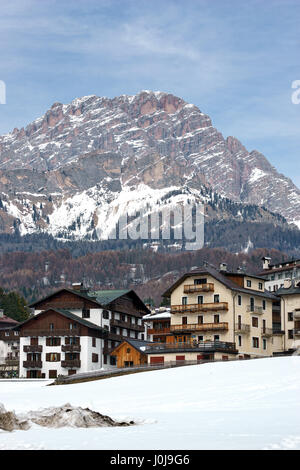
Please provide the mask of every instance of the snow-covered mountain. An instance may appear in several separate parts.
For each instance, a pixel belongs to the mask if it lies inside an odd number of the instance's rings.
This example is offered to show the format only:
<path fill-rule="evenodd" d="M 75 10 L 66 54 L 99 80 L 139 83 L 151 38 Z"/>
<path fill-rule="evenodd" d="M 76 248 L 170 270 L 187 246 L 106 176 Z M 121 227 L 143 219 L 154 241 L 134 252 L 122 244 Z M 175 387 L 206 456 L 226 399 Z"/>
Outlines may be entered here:
<path fill-rule="evenodd" d="M 290 221 L 300 225 L 300 191 L 290 180 L 276 171 L 263 155 L 256 151 L 248 152 L 238 140 L 232 137 L 225 138 L 212 125 L 211 119 L 196 107 L 173 95 L 161 92 L 143 91 L 134 96 L 123 95 L 114 99 L 102 98 L 93 95 L 73 100 L 68 106 L 57 102 L 43 116 L 27 126 L 0 137 L 0 231 L 11 232 L 17 229 L 22 234 L 44 231 L 53 235 L 69 239 L 92 238 L 104 239 L 121 213 L 147 208 L 149 212 L 157 211 L 163 204 L 172 207 L 179 202 L 183 204 L 190 200 L 205 202 L 219 201 L 209 207 L 207 216 L 220 218 L 229 217 L 242 218 L 244 204 L 262 206 L 268 210 L 257 208 L 255 219 L 271 220 L 275 211 Z M 238 208 L 233 216 L 220 202 L 226 198 L 236 202 Z"/>

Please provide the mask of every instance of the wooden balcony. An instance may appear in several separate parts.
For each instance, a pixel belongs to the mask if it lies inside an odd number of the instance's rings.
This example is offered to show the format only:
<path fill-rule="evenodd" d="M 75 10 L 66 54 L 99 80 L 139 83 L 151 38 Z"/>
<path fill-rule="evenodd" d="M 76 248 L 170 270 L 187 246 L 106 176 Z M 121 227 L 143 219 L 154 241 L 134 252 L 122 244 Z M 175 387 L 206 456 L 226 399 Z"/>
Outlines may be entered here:
<path fill-rule="evenodd" d="M 80 334 L 81 329 L 79 328 L 76 328 L 72 329 L 52 329 L 54 330 L 46 329 L 41 329 L 25 330 L 22 332 L 22 336 L 38 337 L 41 336 L 52 337 L 73 336 L 79 336 Z"/>
<path fill-rule="evenodd" d="M 293 312 L 293 318 L 298 320 L 299 318 L 300 320 L 300 309 L 295 309 Z"/>
<path fill-rule="evenodd" d="M 214 323 L 192 324 L 185 324 L 171 325 L 171 327 L 170 328 L 171 332 L 190 332 L 205 331 L 228 330 L 228 323 L 226 322 L 222 322 L 220 323 Z"/>
<path fill-rule="evenodd" d="M 24 345 L 23 350 L 26 353 L 41 353 L 43 349 L 43 346 L 41 345 Z"/>
<path fill-rule="evenodd" d="M 262 328 L 261 329 L 261 335 L 265 337 L 271 337 L 273 334 L 273 330 L 272 328 L 268 328 L 264 327 Z"/>
<path fill-rule="evenodd" d="M 178 305 L 172 305 L 171 308 L 171 313 L 195 313 L 207 311 L 219 311 L 224 310 L 228 311 L 228 302 L 217 302 L 213 303 L 194 304 Z"/>
<path fill-rule="evenodd" d="M 235 330 L 236 334 L 249 334 L 250 332 L 250 325 L 242 324 L 239 323 L 235 324 Z"/>
<path fill-rule="evenodd" d="M 153 335 L 165 335 L 170 334 L 170 327 L 168 328 L 152 328 L 147 330 L 148 334 Z"/>
<path fill-rule="evenodd" d="M 61 350 L 64 352 L 71 352 L 69 353 L 76 352 L 80 352 L 81 350 L 81 345 L 73 344 L 66 344 L 61 346 Z"/>
<path fill-rule="evenodd" d="M 231 342 L 213 341 L 198 342 L 194 342 L 188 343 L 179 342 L 175 343 L 158 343 L 150 344 L 145 347 L 145 351 L 147 354 L 152 353 L 159 353 L 176 352 L 180 350 L 182 352 L 186 351 L 187 352 L 191 351 L 194 352 L 230 352 L 234 354 L 238 352 L 236 348 L 236 344 Z"/>
<path fill-rule="evenodd" d="M 75 360 L 67 360 L 61 361 L 61 366 L 64 368 L 80 368 L 81 366 L 81 361 L 77 359 Z"/>
<path fill-rule="evenodd" d="M 213 292 L 214 290 L 214 284 L 212 283 L 206 283 L 204 284 L 200 284 L 184 285 L 184 293 L 189 294 L 191 294 L 201 292 Z"/>
<path fill-rule="evenodd" d="M 27 360 L 29 361 L 23 361 L 23 367 L 26 368 L 34 369 L 35 368 L 42 368 L 42 361 L 40 360 L 31 361 Z"/>
<path fill-rule="evenodd" d="M 253 305 L 255 306 L 248 305 L 247 308 L 247 312 L 253 314 L 263 314 L 264 312 L 263 307 L 261 306 Z"/>
<path fill-rule="evenodd" d="M 141 332 L 145 331 L 144 330 L 144 326 L 142 325 L 138 325 L 138 324 L 127 321 L 124 321 L 116 319 L 111 319 L 110 322 L 111 325 L 114 326 L 129 329 Z"/>

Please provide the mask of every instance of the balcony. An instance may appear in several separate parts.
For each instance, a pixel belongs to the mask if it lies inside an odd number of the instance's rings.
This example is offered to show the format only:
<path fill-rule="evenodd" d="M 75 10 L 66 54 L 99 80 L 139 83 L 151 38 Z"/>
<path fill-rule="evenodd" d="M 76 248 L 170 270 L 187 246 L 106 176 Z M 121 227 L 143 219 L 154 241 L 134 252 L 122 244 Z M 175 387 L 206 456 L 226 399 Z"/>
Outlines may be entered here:
<path fill-rule="evenodd" d="M 231 342 L 211 341 L 207 341 L 203 342 L 197 342 L 185 343 L 181 342 L 173 343 L 157 343 L 145 346 L 145 352 L 149 354 L 150 353 L 161 353 L 176 352 L 180 350 L 182 352 L 186 351 L 187 352 L 230 352 L 234 354 L 238 352 L 236 348 L 236 344 Z"/>
<path fill-rule="evenodd" d="M 67 360 L 61 361 L 61 366 L 64 368 L 80 368 L 81 366 L 81 361 L 76 359 L 77 360 Z"/>
<path fill-rule="evenodd" d="M 185 324 L 171 325 L 170 329 L 172 333 L 177 332 L 184 332 L 211 331 L 228 330 L 228 323 L 226 322 L 222 322 L 220 323 L 213 323 L 191 324 Z"/>
<path fill-rule="evenodd" d="M 268 328 L 264 327 L 262 328 L 261 329 L 261 335 L 265 337 L 271 337 L 273 334 L 273 330 L 272 328 Z"/>
<path fill-rule="evenodd" d="M 201 292 L 213 292 L 214 290 L 214 284 L 212 283 L 206 283 L 204 284 L 200 284 L 184 285 L 184 293 L 189 294 L 191 294 Z"/>
<path fill-rule="evenodd" d="M 247 308 L 247 312 L 253 314 L 263 314 L 264 312 L 264 311 L 262 306 L 252 305 L 248 305 Z"/>
<path fill-rule="evenodd" d="M 34 369 L 35 368 L 42 368 L 42 361 L 40 360 L 35 360 L 29 361 L 29 360 L 27 361 L 23 361 L 23 367 L 26 368 Z"/>
<path fill-rule="evenodd" d="M 293 318 L 298 320 L 299 318 L 300 320 L 300 309 L 295 309 L 293 313 Z"/>
<path fill-rule="evenodd" d="M 43 349 L 42 345 L 24 345 L 23 350 L 26 353 L 41 353 Z"/>
<path fill-rule="evenodd" d="M 300 336 L 300 325 L 299 327 L 295 327 L 294 330 L 294 336 Z"/>
<path fill-rule="evenodd" d="M 111 319 L 110 322 L 111 325 L 114 326 L 129 329 L 141 332 L 144 332 L 144 326 L 133 323 L 128 321 L 124 321 L 116 319 Z"/>
<path fill-rule="evenodd" d="M 235 330 L 236 334 L 249 334 L 250 332 L 250 325 L 242 324 L 239 323 L 235 324 Z"/>
<path fill-rule="evenodd" d="M 72 353 L 75 352 L 80 352 L 81 350 L 81 345 L 73 344 L 66 344 L 61 346 L 61 350 L 64 352 L 68 352 Z"/>
<path fill-rule="evenodd" d="M 51 337 L 72 336 L 79 336 L 80 334 L 80 328 L 76 328 L 72 329 L 52 329 L 54 330 L 47 329 L 43 329 L 25 330 L 22 332 L 22 336 L 26 336 L 37 337 L 42 336 Z"/>
<path fill-rule="evenodd" d="M 171 308 L 171 313 L 196 313 L 206 311 L 219 311 L 224 310 L 228 311 L 228 302 L 217 302 L 213 303 L 194 304 L 178 305 L 172 305 Z"/>
<path fill-rule="evenodd" d="M 147 330 L 148 334 L 153 335 L 159 335 L 170 334 L 170 327 L 166 328 L 152 328 Z"/>

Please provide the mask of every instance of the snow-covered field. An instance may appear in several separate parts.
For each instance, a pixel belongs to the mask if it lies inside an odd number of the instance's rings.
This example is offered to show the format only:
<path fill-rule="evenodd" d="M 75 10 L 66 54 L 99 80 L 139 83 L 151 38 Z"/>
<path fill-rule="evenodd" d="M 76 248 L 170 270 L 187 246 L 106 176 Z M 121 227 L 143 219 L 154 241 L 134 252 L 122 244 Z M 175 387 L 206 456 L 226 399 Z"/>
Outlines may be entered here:
<path fill-rule="evenodd" d="M 0 449 L 117 449 L 151 449 L 155 450 L 192 449 L 300 449 L 300 357 L 295 356 L 243 361 L 215 363 L 146 372 L 79 384 L 58 386 L 46 386 L 50 382 L 0 382 L 0 401 L 7 410 L 14 410 L 17 414 L 46 407 L 62 405 L 68 402 L 75 406 L 87 407 L 118 420 L 133 420 L 139 424 L 134 426 L 115 428 L 71 428 L 49 429 L 35 425 L 27 431 L 0 432 Z"/>

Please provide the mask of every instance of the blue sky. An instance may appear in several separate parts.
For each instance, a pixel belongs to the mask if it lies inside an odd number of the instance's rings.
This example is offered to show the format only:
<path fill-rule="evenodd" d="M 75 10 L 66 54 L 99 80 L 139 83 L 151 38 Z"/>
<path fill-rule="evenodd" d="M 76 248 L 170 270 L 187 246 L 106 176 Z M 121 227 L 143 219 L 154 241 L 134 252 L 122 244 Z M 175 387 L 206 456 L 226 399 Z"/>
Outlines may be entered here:
<path fill-rule="evenodd" d="M 0 134 L 22 127 L 41 115 L 55 102 L 67 103 L 76 97 L 92 94 L 110 97 L 126 94 L 133 94 L 145 89 L 170 92 L 196 105 L 211 117 L 213 123 L 225 136 L 234 135 L 250 150 L 256 149 L 263 153 L 275 167 L 300 186 L 300 106 L 292 103 L 292 82 L 300 79 L 300 33 L 300 1 L 290 0 L 221 0 L 68 0 L 0 0 L 0 80 L 5 81 L 7 90 L 6 104 L 0 105 Z"/>

